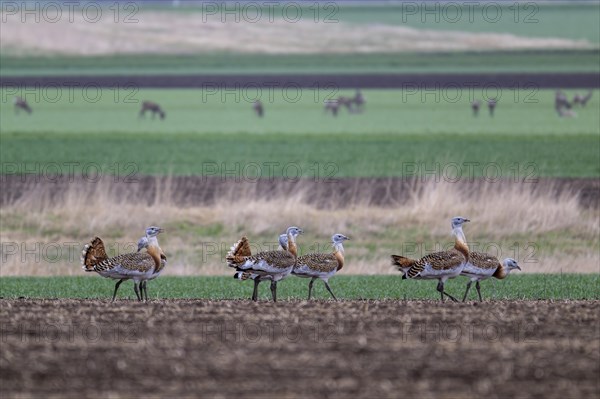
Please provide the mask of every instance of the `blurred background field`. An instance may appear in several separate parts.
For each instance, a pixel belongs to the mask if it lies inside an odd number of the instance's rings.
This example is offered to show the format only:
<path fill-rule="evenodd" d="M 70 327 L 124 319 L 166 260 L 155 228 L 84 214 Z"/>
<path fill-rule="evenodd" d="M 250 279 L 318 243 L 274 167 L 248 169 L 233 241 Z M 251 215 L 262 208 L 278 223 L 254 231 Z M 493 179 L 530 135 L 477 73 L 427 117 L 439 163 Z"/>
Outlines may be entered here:
<path fill-rule="evenodd" d="M 168 3 L 130 5 L 117 16 L 108 8 L 99 23 L 87 23 L 80 13 L 75 13 L 73 22 L 48 23 L 43 17 L 40 24 L 32 19 L 21 22 L 18 14 L 6 13 L 5 32 L 1 45 L 3 52 L 1 75 L 23 74 L 140 73 L 282 73 L 414 72 L 599 71 L 597 52 L 600 34 L 598 20 L 599 6 L 596 1 L 584 2 L 538 2 L 478 4 L 460 6 L 436 3 L 422 10 L 419 4 L 354 2 L 322 3 L 293 3 L 292 12 L 282 4 L 258 9 L 245 9 L 242 3 L 237 3 L 238 13 L 224 14 L 224 8 L 183 1 L 179 7 L 171 7 Z M 112 17 L 122 19 L 124 23 L 114 24 Z"/>
<path fill-rule="evenodd" d="M 256 118 L 249 100 L 258 94 L 255 90 L 204 93 L 200 90 L 125 90 L 104 92 L 98 103 L 87 102 L 81 97 L 70 100 L 66 92 L 57 103 L 44 103 L 42 93 L 32 105 L 35 110 L 31 116 L 15 115 L 12 105 L 5 104 L 0 111 L 2 125 L 0 154 L 5 163 L 18 163 L 22 169 L 35 168 L 36 163 L 62 162 L 96 163 L 105 169 L 116 163 L 136 163 L 136 173 L 144 175 L 193 175 L 202 173 L 204 164 L 213 162 L 227 165 L 272 162 L 299 164 L 305 177 L 314 176 L 310 165 L 335 164 L 335 177 L 354 177 L 403 176 L 403 164 L 417 162 L 427 164 L 455 162 L 499 163 L 506 177 L 511 176 L 510 165 L 531 163 L 536 165 L 530 171 L 538 177 L 600 177 L 600 155 L 597 144 L 600 131 L 599 95 L 597 90 L 585 108 L 577 109 L 578 118 L 560 120 L 553 109 L 554 90 L 502 90 L 494 118 L 484 108 L 476 119 L 471 115 L 469 94 L 455 89 L 408 93 L 401 90 L 363 90 L 368 102 L 365 113 L 351 114 L 342 109 L 337 119 L 323 111 L 322 102 L 329 97 L 355 94 L 348 90 L 303 90 L 298 92 L 298 102 L 285 101 L 281 92 L 276 91 L 272 103 L 266 90 L 258 93 L 263 96 L 265 118 Z M 167 119 L 138 118 L 141 100 L 160 98 Z M 482 93 L 475 88 L 473 95 L 482 98 Z M 279 168 L 274 175 L 281 176 L 283 171 Z M 475 175 L 481 176 L 482 170 L 477 168 Z M 1 94 L 9 99 L 6 88 Z M 115 103 L 114 96 L 119 96 L 122 100 Z"/>

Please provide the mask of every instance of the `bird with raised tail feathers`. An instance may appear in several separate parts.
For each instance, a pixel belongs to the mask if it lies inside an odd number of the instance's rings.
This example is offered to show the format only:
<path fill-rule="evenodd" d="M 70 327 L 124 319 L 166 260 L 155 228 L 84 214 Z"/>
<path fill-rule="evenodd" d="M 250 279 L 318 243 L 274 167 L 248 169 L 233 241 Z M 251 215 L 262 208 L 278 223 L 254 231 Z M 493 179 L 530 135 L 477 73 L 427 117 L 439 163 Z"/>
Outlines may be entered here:
<path fill-rule="evenodd" d="M 328 279 L 334 275 L 338 271 L 342 269 L 344 265 L 344 251 L 343 242 L 350 239 L 346 236 L 338 233 L 332 236 L 333 253 L 313 253 L 302 256 L 298 258 L 297 263 L 292 272 L 295 276 L 311 279 L 309 283 L 308 301 L 310 300 L 314 281 L 318 278 L 324 282 L 326 288 L 335 301 L 337 300 L 328 283 Z"/>
<path fill-rule="evenodd" d="M 167 260 L 166 256 L 161 250 L 161 265 L 160 269 L 156 272 L 149 278 L 140 282 L 140 291 L 143 295 L 145 292 L 145 299 L 148 300 L 147 291 L 147 281 L 152 280 L 160 276 L 161 272 L 163 271 L 166 266 Z M 139 239 L 138 243 L 138 247 L 137 251 L 139 252 L 143 249 L 148 247 L 149 243 L 149 240 L 147 236 L 144 236 Z"/>
<path fill-rule="evenodd" d="M 99 237 L 95 237 L 90 243 L 85 245 L 82 252 L 81 261 L 83 270 L 87 272 L 96 272 L 104 277 L 120 280 L 116 283 L 112 301 L 114 301 L 119 287 L 122 282 L 129 279 L 134 280 L 134 290 L 139 301 L 142 301 L 144 293 L 148 299 L 145 281 L 155 278 L 159 274 L 166 263 L 166 256 L 158 244 L 157 235 L 164 231 L 161 227 L 151 226 L 146 229 L 147 253 L 138 252 L 124 254 L 109 258 L 106 253 L 104 243 Z M 140 284 L 143 290 L 140 297 Z M 138 242 L 138 249 L 140 249 Z"/>
<path fill-rule="evenodd" d="M 253 279 L 254 285 L 252 300 L 257 301 L 259 283 L 264 280 L 271 280 L 271 291 L 274 303 L 277 301 L 276 290 L 277 286 L 277 282 L 288 276 L 291 272 L 296 263 L 297 257 L 296 237 L 304 232 L 299 227 L 291 226 L 286 231 L 288 243 L 286 250 L 272 251 L 265 251 L 252 255 L 248 239 L 244 236 L 236 243 L 231 248 L 226 257 L 228 266 L 236 268 L 235 278 L 244 279 Z"/>
<path fill-rule="evenodd" d="M 463 217 L 454 217 L 451 222 L 452 229 L 452 233 L 455 237 L 455 245 L 451 250 L 432 253 L 425 256 L 418 260 L 412 259 L 397 255 L 392 255 L 392 264 L 396 266 L 403 274 L 403 278 L 424 279 L 438 279 L 437 289 L 440 293 L 442 302 L 444 301 L 444 295 L 458 303 L 458 300 L 444 291 L 444 284 L 448 279 L 456 277 L 461 273 L 469 258 L 469 249 L 462 229 L 462 225 L 470 220 Z"/>
<path fill-rule="evenodd" d="M 468 277 L 470 279 L 463 297 L 463 302 L 465 302 L 470 288 L 473 282 L 475 281 L 479 300 L 482 301 L 482 298 L 480 290 L 480 281 L 493 277 L 500 279 L 504 279 L 514 269 L 522 270 L 515 259 L 507 258 L 501 264 L 497 257 L 486 253 L 476 252 L 470 252 L 468 261 L 461 272 L 461 275 Z"/>

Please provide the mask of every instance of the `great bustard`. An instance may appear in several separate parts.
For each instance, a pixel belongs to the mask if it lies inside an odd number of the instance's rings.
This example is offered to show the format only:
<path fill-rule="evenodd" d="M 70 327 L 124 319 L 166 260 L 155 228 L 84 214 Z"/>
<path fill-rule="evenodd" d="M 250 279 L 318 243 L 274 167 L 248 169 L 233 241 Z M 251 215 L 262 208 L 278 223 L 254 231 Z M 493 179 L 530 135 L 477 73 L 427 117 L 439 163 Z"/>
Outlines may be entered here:
<path fill-rule="evenodd" d="M 302 229 L 292 226 L 287 229 L 286 232 L 288 242 L 286 251 L 265 251 L 252 255 L 247 237 L 243 237 L 236 243 L 232 247 L 226 257 L 226 260 L 229 266 L 236 268 L 237 272 L 233 277 L 244 279 L 241 275 L 254 280 L 254 288 L 252 298 L 253 301 L 257 301 L 258 293 L 258 286 L 261 281 L 266 280 L 271 280 L 271 291 L 274 303 L 277 299 L 276 292 L 277 282 L 288 276 L 291 272 L 297 261 L 297 254 L 296 237 L 302 233 Z"/>
<path fill-rule="evenodd" d="M 147 281 L 152 280 L 160 276 L 161 273 L 164 269 L 166 267 L 167 261 L 166 255 L 161 251 L 161 266 L 151 277 L 146 280 L 141 281 L 140 285 L 140 289 L 142 296 L 142 300 L 145 292 L 145 299 L 148 300 L 147 289 Z M 137 251 L 140 252 L 143 248 L 148 248 L 149 240 L 147 236 L 143 236 L 145 237 L 140 238 L 138 242 L 138 247 Z"/>
<path fill-rule="evenodd" d="M 112 301 L 114 301 L 119 287 L 122 282 L 129 279 L 134 280 L 134 290 L 139 301 L 143 300 L 138 289 L 142 281 L 145 292 L 145 281 L 156 277 L 155 274 L 160 273 L 164 265 L 162 261 L 167 259 L 158 243 L 157 236 L 164 230 L 159 227 L 152 226 L 146 229 L 146 236 L 148 240 L 147 249 L 145 253 L 139 252 L 123 254 L 109 259 L 105 250 L 104 244 L 99 237 L 94 238 L 90 244 L 86 244 L 82 252 L 81 262 L 83 269 L 87 272 L 96 272 L 104 277 L 120 280 L 116 283 Z"/>
<path fill-rule="evenodd" d="M 343 268 L 344 264 L 344 251 L 343 242 L 350 239 L 341 233 L 332 235 L 333 253 L 313 253 L 302 256 L 298 258 L 297 263 L 292 272 L 293 275 L 305 278 L 310 278 L 308 296 L 310 301 L 314 281 L 318 278 L 324 282 L 326 288 L 335 301 L 337 300 L 328 283 L 328 279 L 332 277 L 335 273 Z"/>
<path fill-rule="evenodd" d="M 497 257 L 486 253 L 476 252 L 470 252 L 468 261 L 461 272 L 461 275 L 468 277 L 470 279 L 463 297 L 463 303 L 466 299 L 470 288 L 473 282 L 476 281 L 476 287 L 480 301 L 482 301 L 482 297 L 480 291 L 480 281 L 493 277 L 500 279 L 504 279 L 514 269 L 522 270 L 515 259 L 507 258 L 501 264 Z"/>
<path fill-rule="evenodd" d="M 238 271 L 232 276 L 236 279 L 243 280 L 253 280 L 257 286 L 262 281 L 260 275 L 250 272 L 242 271 Z M 279 250 L 287 251 L 287 233 L 284 233 L 278 236 Z"/>
<path fill-rule="evenodd" d="M 146 111 L 150 111 L 152 113 L 152 117 L 154 120 L 155 115 L 158 114 L 161 120 L 165 118 L 166 114 L 159 104 L 149 101 L 145 101 L 142 103 L 142 107 L 139 114 L 139 117 L 144 117 L 146 112 Z"/>
<path fill-rule="evenodd" d="M 397 255 L 392 255 L 392 264 L 396 266 L 403 274 L 403 278 L 426 279 L 438 279 L 437 289 L 440 293 L 442 302 L 444 299 L 444 294 L 457 303 L 457 299 L 450 295 L 444 291 L 444 284 L 448 279 L 456 277 L 461 273 L 469 258 L 469 249 L 462 229 L 462 225 L 470 220 L 463 217 L 454 217 L 451 222 L 452 232 L 455 237 L 455 245 L 451 250 L 438 252 L 429 254 L 418 260 L 411 259 Z"/>
<path fill-rule="evenodd" d="M 23 110 L 30 114 L 32 113 L 32 110 L 27 101 L 21 97 L 17 96 L 15 97 L 14 98 L 14 105 L 15 113 L 18 114 L 19 110 Z"/>

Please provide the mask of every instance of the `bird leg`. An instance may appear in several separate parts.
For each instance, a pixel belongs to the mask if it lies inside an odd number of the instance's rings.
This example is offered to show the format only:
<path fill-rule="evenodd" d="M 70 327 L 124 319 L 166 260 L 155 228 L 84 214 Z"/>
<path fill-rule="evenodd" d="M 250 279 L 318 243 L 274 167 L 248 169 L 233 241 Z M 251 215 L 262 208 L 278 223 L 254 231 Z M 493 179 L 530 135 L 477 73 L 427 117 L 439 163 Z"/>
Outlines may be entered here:
<path fill-rule="evenodd" d="M 315 282 L 315 278 L 314 277 L 310 280 L 309 285 L 308 300 L 312 299 L 311 298 L 312 291 L 314 280 Z"/>
<path fill-rule="evenodd" d="M 120 285 L 126 279 L 121 279 L 116 283 L 114 292 L 111 303 L 112 302 L 114 302 L 116 297 L 117 291 Z"/>
<path fill-rule="evenodd" d="M 254 287 L 252 297 L 252 301 L 257 301 L 258 293 L 258 288 L 260 281 L 260 277 L 256 277 L 254 280 Z"/>
<path fill-rule="evenodd" d="M 277 285 L 277 281 L 273 280 L 271 282 L 271 289 L 272 297 L 274 302 L 277 302 L 276 289 Z"/>
<path fill-rule="evenodd" d="M 444 291 L 443 294 L 450 298 L 453 302 L 459 302 L 456 298 L 449 294 Z"/>
<path fill-rule="evenodd" d="M 326 287 L 329 292 L 335 301 L 337 301 L 337 299 L 331 289 L 327 281 L 324 281 Z"/>
<path fill-rule="evenodd" d="M 458 302 L 458 300 L 449 294 L 444 291 L 444 285 L 442 281 L 441 280 L 438 284 L 437 289 L 440 293 L 441 294 L 442 302 L 444 302 L 444 295 L 445 295 L 453 301 L 456 302 Z"/>
<path fill-rule="evenodd" d="M 466 299 L 471 286 L 472 285 L 472 281 L 470 279 L 469 282 L 467 284 L 467 288 L 463 297 L 462 303 L 463 301 L 464 303 Z"/>
<path fill-rule="evenodd" d="M 145 280 L 140 283 L 140 287 L 142 300 L 146 301 L 148 300 L 147 289 L 147 281 Z M 144 296 L 145 294 L 145 298 L 144 300 Z"/>
<path fill-rule="evenodd" d="M 477 281 L 476 285 L 477 293 L 478 291 L 479 301 L 482 302 L 482 296 L 480 290 L 480 285 L 479 281 Z"/>
<path fill-rule="evenodd" d="M 141 301 L 140 294 L 139 290 L 138 283 L 134 281 L 134 290 L 136 294 L 138 301 Z"/>
<path fill-rule="evenodd" d="M 442 283 L 440 279 L 436 288 L 438 292 L 440 292 L 441 297 L 441 301 L 444 302 L 443 284 Z"/>

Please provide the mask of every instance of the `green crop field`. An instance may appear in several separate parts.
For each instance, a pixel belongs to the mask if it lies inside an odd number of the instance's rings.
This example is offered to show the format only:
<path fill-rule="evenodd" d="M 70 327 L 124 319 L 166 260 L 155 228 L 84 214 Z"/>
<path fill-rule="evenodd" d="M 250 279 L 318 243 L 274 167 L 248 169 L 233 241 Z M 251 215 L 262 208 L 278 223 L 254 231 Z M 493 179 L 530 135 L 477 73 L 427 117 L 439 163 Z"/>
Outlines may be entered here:
<path fill-rule="evenodd" d="M 481 283 L 484 299 L 600 299 L 600 277 L 596 274 L 547 274 L 523 275 L 515 274 L 504 280 L 490 280 Z M 100 298 L 111 299 L 115 281 L 95 276 L 80 277 L 0 277 L 0 298 Z M 330 280 L 330 284 L 338 299 L 439 299 L 439 294 L 435 289 L 436 281 L 424 281 L 402 280 L 400 276 L 383 276 L 339 276 Z M 163 298 L 247 299 L 251 296 L 253 286 L 251 282 L 242 282 L 228 276 L 212 277 L 181 277 L 163 276 L 147 284 L 150 299 Z M 278 285 L 278 295 L 280 299 L 305 299 L 308 291 L 308 280 L 294 277 L 282 281 Z M 446 290 L 453 295 L 462 298 L 468 279 L 458 278 L 449 281 L 446 285 Z M 119 290 L 119 298 L 135 299 L 132 282 L 127 282 L 122 284 Z M 313 294 L 315 299 L 326 299 L 330 298 L 322 282 L 316 281 L 314 287 Z M 260 298 L 266 300 L 270 298 L 269 283 L 263 283 L 260 287 Z M 473 300 L 477 299 L 474 287 L 468 297 Z"/>
<path fill-rule="evenodd" d="M 343 109 L 337 119 L 323 112 L 322 102 L 326 96 L 352 93 L 301 91 L 298 102 L 287 102 L 277 93 L 272 104 L 268 100 L 268 93 L 262 93 L 266 115 L 262 120 L 254 115 L 249 100 L 256 92 L 209 93 L 198 90 L 143 90 L 138 92 L 103 90 L 98 102 L 86 102 L 75 93 L 73 102 L 64 94 L 59 102 L 44 102 L 42 96 L 28 98 L 34 109 L 33 115 L 15 114 L 12 108 L 12 94 L 6 88 L 2 93 L 0 154 L 4 164 L 17 164 L 24 169 L 39 168 L 52 163 L 76 162 L 80 164 L 96 163 L 108 167 L 117 163 L 135 163 L 139 174 L 201 175 L 205 162 L 229 165 L 270 162 L 297 163 L 309 178 L 312 165 L 335 164 L 335 176 L 402 176 L 405 163 L 464 162 L 499 163 L 505 176 L 513 176 L 509 165 L 532 163 L 530 171 L 536 176 L 600 176 L 598 91 L 586 108 L 576 108 L 577 118 L 559 118 L 553 109 L 554 91 L 503 91 L 494 118 L 489 117 L 485 106 L 477 119 L 470 114 L 469 93 L 446 90 L 428 93 L 394 90 L 366 90 L 367 108 L 363 114 L 349 114 Z M 166 120 L 138 119 L 139 101 L 145 99 L 158 100 L 167 112 Z M 123 103 L 126 95 L 138 103 Z M 15 173 L 4 168 L 3 173 Z"/>

